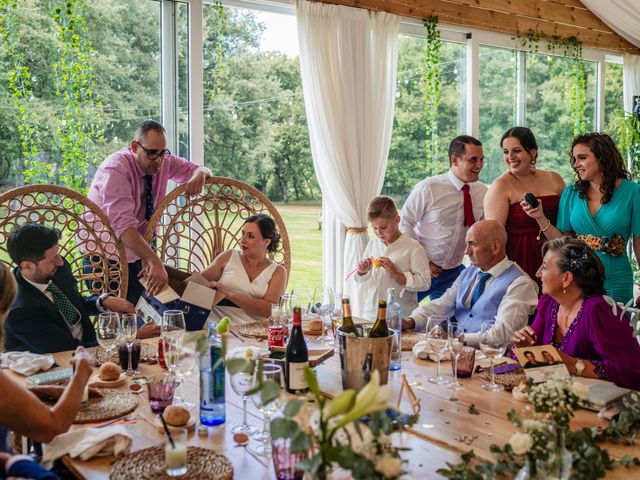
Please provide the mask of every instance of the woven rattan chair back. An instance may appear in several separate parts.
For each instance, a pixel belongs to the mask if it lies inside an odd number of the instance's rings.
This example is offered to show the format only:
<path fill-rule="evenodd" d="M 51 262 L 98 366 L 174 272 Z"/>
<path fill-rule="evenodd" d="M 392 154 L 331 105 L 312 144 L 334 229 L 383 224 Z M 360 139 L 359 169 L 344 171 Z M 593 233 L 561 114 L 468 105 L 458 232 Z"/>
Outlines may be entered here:
<path fill-rule="evenodd" d="M 7 252 L 7 238 L 14 228 L 26 222 L 37 222 L 60 231 L 60 253 L 70 264 L 81 294 L 90 295 L 109 293 L 126 298 L 128 267 L 123 246 L 116 237 L 106 216 L 96 204 L 84 196 L 67 188 L 50 185 L 34 185 L 12 189 L 0 195 L 0 259 L 9 265 L 14 266 Z"/>
<path fill-rule="evenodd" d="M 147 228 L 145 238 L 149 243 L 156 234 L 157 254 L 165 264 L 181 270 L 191 272 L 204 270 L 217 255 L 228 249 L 238 246 L 242 235 L 241 228 L 246 218 L 254 214 L 263 213 L 273 217 L 281 237 L 279 249 L 275 252 L 268 254 L 270 259 L 284 265 L 289 273 L 291 262 L 290 246 L 286 228 L 279 212 L 266 196 L 251 186 L 239 181 L 224 177 L 212 177 L 207 181 L 201 194 L 196 196 L 187 196 L 185 185 L 177 187 L 157 206 Z"/>

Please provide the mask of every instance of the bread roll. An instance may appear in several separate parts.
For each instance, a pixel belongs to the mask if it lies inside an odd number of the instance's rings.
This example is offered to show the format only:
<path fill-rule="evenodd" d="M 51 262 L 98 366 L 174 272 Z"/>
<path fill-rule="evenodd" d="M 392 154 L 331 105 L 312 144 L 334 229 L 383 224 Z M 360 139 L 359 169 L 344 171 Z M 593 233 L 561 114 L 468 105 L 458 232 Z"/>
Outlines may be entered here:
<path fill-rule="evenodd" d="M 308 335 L 320 335 L 322 334 L 322 330 L 323 324 L 321 319 L 312 319 L 307 322 L 304 329 Z"/>
<path fill-rule="evenodd" d="M 163 416 L 167 424 L 174 427 L 184 427 L 189 421 L 190 415 L 188 411 L 184 408 L 177 406 L 169 406 L 164 410 Z"/>
<path fill-rule="evenodd" d="M 118 380 L 122 372 L 122 370 L 120 366 L 114 363 L 110 362 L 104 362 L 100 367 L 98 373 L 100 379 L 104 381 L 113 381 Z"/>

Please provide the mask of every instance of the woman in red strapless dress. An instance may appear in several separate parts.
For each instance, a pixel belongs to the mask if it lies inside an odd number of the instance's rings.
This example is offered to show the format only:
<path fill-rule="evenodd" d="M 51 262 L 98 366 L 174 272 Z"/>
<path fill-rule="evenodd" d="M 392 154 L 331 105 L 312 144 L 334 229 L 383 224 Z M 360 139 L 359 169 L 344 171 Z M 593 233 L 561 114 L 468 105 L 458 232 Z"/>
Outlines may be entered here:
<path fill-rule="evenodd" d="M 505 132 L 501 140 L 503 155 L 508 171 L 495 180 L 489 188 L 484 201 L 484 214 L 486 219 L 494 219 L 499 221 L 506 227 L 508 238 L 506 249 L 508 258 L 514 261 L 540 286 L 540 282 L 535 275 L 542 262 L 541 246 L 547 239 L 535 220 L 526 215 L 520 204 L 526 193 L 532 193 L 541 204 L 545 214 L 553 226 L 557 215 L 560 196 L 565 187 L 565 182 L 557 173 L 536 168 L 538 148 L 534 135 L 527 127 L 514 127 Z"/>

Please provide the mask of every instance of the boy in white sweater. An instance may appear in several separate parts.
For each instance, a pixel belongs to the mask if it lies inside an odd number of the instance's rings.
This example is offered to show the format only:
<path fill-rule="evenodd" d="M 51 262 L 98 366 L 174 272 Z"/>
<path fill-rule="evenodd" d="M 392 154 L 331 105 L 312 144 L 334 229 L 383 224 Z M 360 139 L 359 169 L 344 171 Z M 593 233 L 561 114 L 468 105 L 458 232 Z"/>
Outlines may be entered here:
<path fill-rule="evenodd" d="M 428 290 L 431 280 L 429 262 L 425 251 L 419 242 L 401 233 L 399 228 L 400 218 L 394 200 L 387 196 L 378 196 L 371 201 L 367 211 L 368 219 L 376 236 L 369 241 L 364 253 L 364 259 L 359 263 L 355 278 L 358 289 L 357 293 L 363 300 L 364 311 L 353 314 L 372 321 L 376 319 L 379 300 L 387 300 L 387 288 L 395 288 L 403 313 L 403 318 L 411 313 L 417 306 L 417 291 Z"/>

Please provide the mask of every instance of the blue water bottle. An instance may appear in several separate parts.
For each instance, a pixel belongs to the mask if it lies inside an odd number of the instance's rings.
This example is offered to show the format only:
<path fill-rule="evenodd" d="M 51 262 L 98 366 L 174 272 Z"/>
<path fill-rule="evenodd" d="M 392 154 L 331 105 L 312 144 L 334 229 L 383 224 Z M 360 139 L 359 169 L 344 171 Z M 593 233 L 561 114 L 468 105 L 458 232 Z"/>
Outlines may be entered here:
<path fill-rule="evenodd" d="M 221 424 L 225 422 L 225 369 L 221 337 L 217 333 L 215 329 L 216 324 L 213 322 L 209 324 L 209 352 L 202 355 L 200 359 L 200 421 L 202 425 L 209 426 L 213 426 Z"/>

